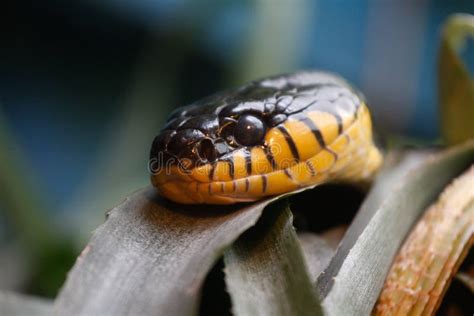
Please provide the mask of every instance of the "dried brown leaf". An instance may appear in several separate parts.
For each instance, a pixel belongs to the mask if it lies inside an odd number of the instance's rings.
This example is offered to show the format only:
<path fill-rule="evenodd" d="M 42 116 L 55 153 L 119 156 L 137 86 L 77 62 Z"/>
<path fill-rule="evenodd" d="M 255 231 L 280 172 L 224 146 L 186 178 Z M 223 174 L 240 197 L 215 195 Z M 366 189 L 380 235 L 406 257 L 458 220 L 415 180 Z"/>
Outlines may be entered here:
<path fill-rule="evenodd" d="M 445 189 L 436 203 L 428 209 L 412 231 L 398 253 L 389 273 L 382 292 L 375 310 L 376 315 L 408 314 L 413 315 L 428 315 L 434 313 L 439 306 L 443 296 L 451 280 L 468 251 L 472 246 L 474 239 L 474 167 L 472 167 Z"/>

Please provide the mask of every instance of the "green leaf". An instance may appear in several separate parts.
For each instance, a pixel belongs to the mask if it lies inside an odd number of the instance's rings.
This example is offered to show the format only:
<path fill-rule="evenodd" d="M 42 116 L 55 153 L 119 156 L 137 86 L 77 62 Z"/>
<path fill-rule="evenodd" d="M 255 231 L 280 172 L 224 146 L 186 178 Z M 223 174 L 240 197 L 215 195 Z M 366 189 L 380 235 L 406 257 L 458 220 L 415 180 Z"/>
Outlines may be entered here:
<path fill-rule="evenodd" d="M 441 123 L 443 137 L 448 144 L 456 144 L 474 138 L 474 84 L 469 72 L 465 64 L 460 57 L 460 53 L 464 47 L 467 37 L 474 37 L 474 16 L 466 14 L 456 14 L 449 18 L 444 26 L 439 54 L 438 69 L 438 83 Z"/>
<path fill-rule="evenodd" d="M 292 222 L 292 216 L 286 201 L 281 201 L 271 205 L 256 225 L 240 237 L 237 241 L 224 255 L 226 282 L 232 301 L 234 315 L 322 315 L 320 304 L 308 273 L 300 246 Z"/>
<path fill-rule="evenodd" d="M 370 313 L 377 299 L 394 256 L 405 237 L 424 210 L 439 194 L 448 182 L 474 162 L 474 141 L 437 154 L 427 156 L 422 162 L 418 161 L 401 175 L 395 175 L 382 191 L 386 194 L 376 194 L 378 180 L 370 195 L 364 203 L 350 227 L 330 264 L 318 281 L 318 288 L 323 299 L 323 306 L 327 315 L 365 315 Z"/>
<path fill-rule="evenodd" d="M 154 315 L 158 313 L 165 315 L 196 315 L 201 286 L 207 273 L 226 248 L 231 245 L 240 234 L 256 223 L 266 205 L 275 199 L 269 199 L 252 204 L 227 206 L 187 206 L 171 203 L 159 197 L 152 187 L 140 191 L 129 197 L 120 205 L 109 212 L 107 221 L 97 229 L 71 271 L 55 303 L 55 309 L 58 315 Z"/>

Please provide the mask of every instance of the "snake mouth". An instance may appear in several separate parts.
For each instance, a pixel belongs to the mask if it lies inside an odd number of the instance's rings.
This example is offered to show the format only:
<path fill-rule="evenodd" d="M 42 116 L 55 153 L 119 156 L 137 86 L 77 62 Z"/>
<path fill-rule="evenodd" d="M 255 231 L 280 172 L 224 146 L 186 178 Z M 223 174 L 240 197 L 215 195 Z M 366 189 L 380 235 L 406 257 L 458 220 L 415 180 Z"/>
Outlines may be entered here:
<path fill-rule="evenodd" d="M 251 202 L 267 196 L 272 196 L 297 190 L 303 187 L 311 186 L 331 181 L 350 181 L 354 179 L 363 180 L 371 177 L 381 164 L 382 160 L 381 154 L 365 131 L 362 121 L 354 121 L 347 129 L 332 142 L 307 159 L 298 161 L 290 160 L 285 168 L 284 161 L 279 160 L 277 169 L 272 168 L 265 156 L 261 152 L 250 170 L 234 170 L 234 174 L 230 175 L 228 161 L 221 160 L 216 164 L 208 164 L 188 170 L 181 170 L 176 166 L 171 166 L 166 172 L 162 170 L 150 178 L 161 194 L 176 202 L 187 204 L 231 204 L 239 202 Z M 242 150 L 234 153 L 234 164 L 246 169 L 245 162 L 246 153 Z M 264 172 L 256 172 L 257 159 L 261 163 L 262 169 L 269 168 Z M 264 148 L 254 148 L 253 156 L 258 155 L 258 151 L 264 152 Z M 245 163 L 240 165 L 239 161 Z"/>

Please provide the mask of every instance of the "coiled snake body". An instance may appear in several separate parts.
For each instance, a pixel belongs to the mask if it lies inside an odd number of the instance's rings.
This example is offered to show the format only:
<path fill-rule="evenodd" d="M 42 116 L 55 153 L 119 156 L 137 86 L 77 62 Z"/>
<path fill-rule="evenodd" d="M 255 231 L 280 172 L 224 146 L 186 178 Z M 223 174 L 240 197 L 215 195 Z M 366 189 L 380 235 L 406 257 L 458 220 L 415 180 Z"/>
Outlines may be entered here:
<path fill-rule="evenodd" d="M 321 72 L 300 72 L 295 74 L 276 76 L 253 82 L 236 89 L 218 93 L 174 112 L 163 129 L 153 142 L 150 154 L 151 181 L 160 193 L 173 201 L 189 204 L 209 203 L 214 204 L 228 204 L 259 199 L 263 197 L 288 192 L 304 187 L 330 181 L 358 181 L 371 177 L 381 164 L 382 156 L 372 141 L 372 125 L 369 111 L 361 94 L 341 78 L 333 74 Z"/>

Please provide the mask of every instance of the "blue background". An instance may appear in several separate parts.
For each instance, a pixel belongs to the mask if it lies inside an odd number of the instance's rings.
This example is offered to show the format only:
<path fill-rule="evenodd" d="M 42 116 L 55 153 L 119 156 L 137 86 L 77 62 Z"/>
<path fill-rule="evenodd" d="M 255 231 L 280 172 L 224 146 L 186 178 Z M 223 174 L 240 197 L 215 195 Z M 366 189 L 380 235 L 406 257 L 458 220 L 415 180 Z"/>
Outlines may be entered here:
<path fill-rule="evenodd" d="M 148 147 L 169 111 L 214 91 L 266 75 L 303 69 L 318 68 L 340 73 L 365 93 L 372 108 L 379 133 L 383 135 L 398 134 L 432 141 L 439 138 L 436 89 L 436 60 L 442 23 L 449 14 L 457 12 L 474 12 L 474 3 L 470 1 L 328 1 L 203 1 L 117 1 L 78 1 L 69 3 L 16 1 L 4 12 L 0 66 L 0 109 L 13 144 L 19 148 L 25 180 L 41 196 L 49 211 L 63 213 L 97 213 L 118 203 L 126 193 L 148 184 L 146 165 Z M 468 63 L 474 62 L 471 48 L 465 56 Z"/>

